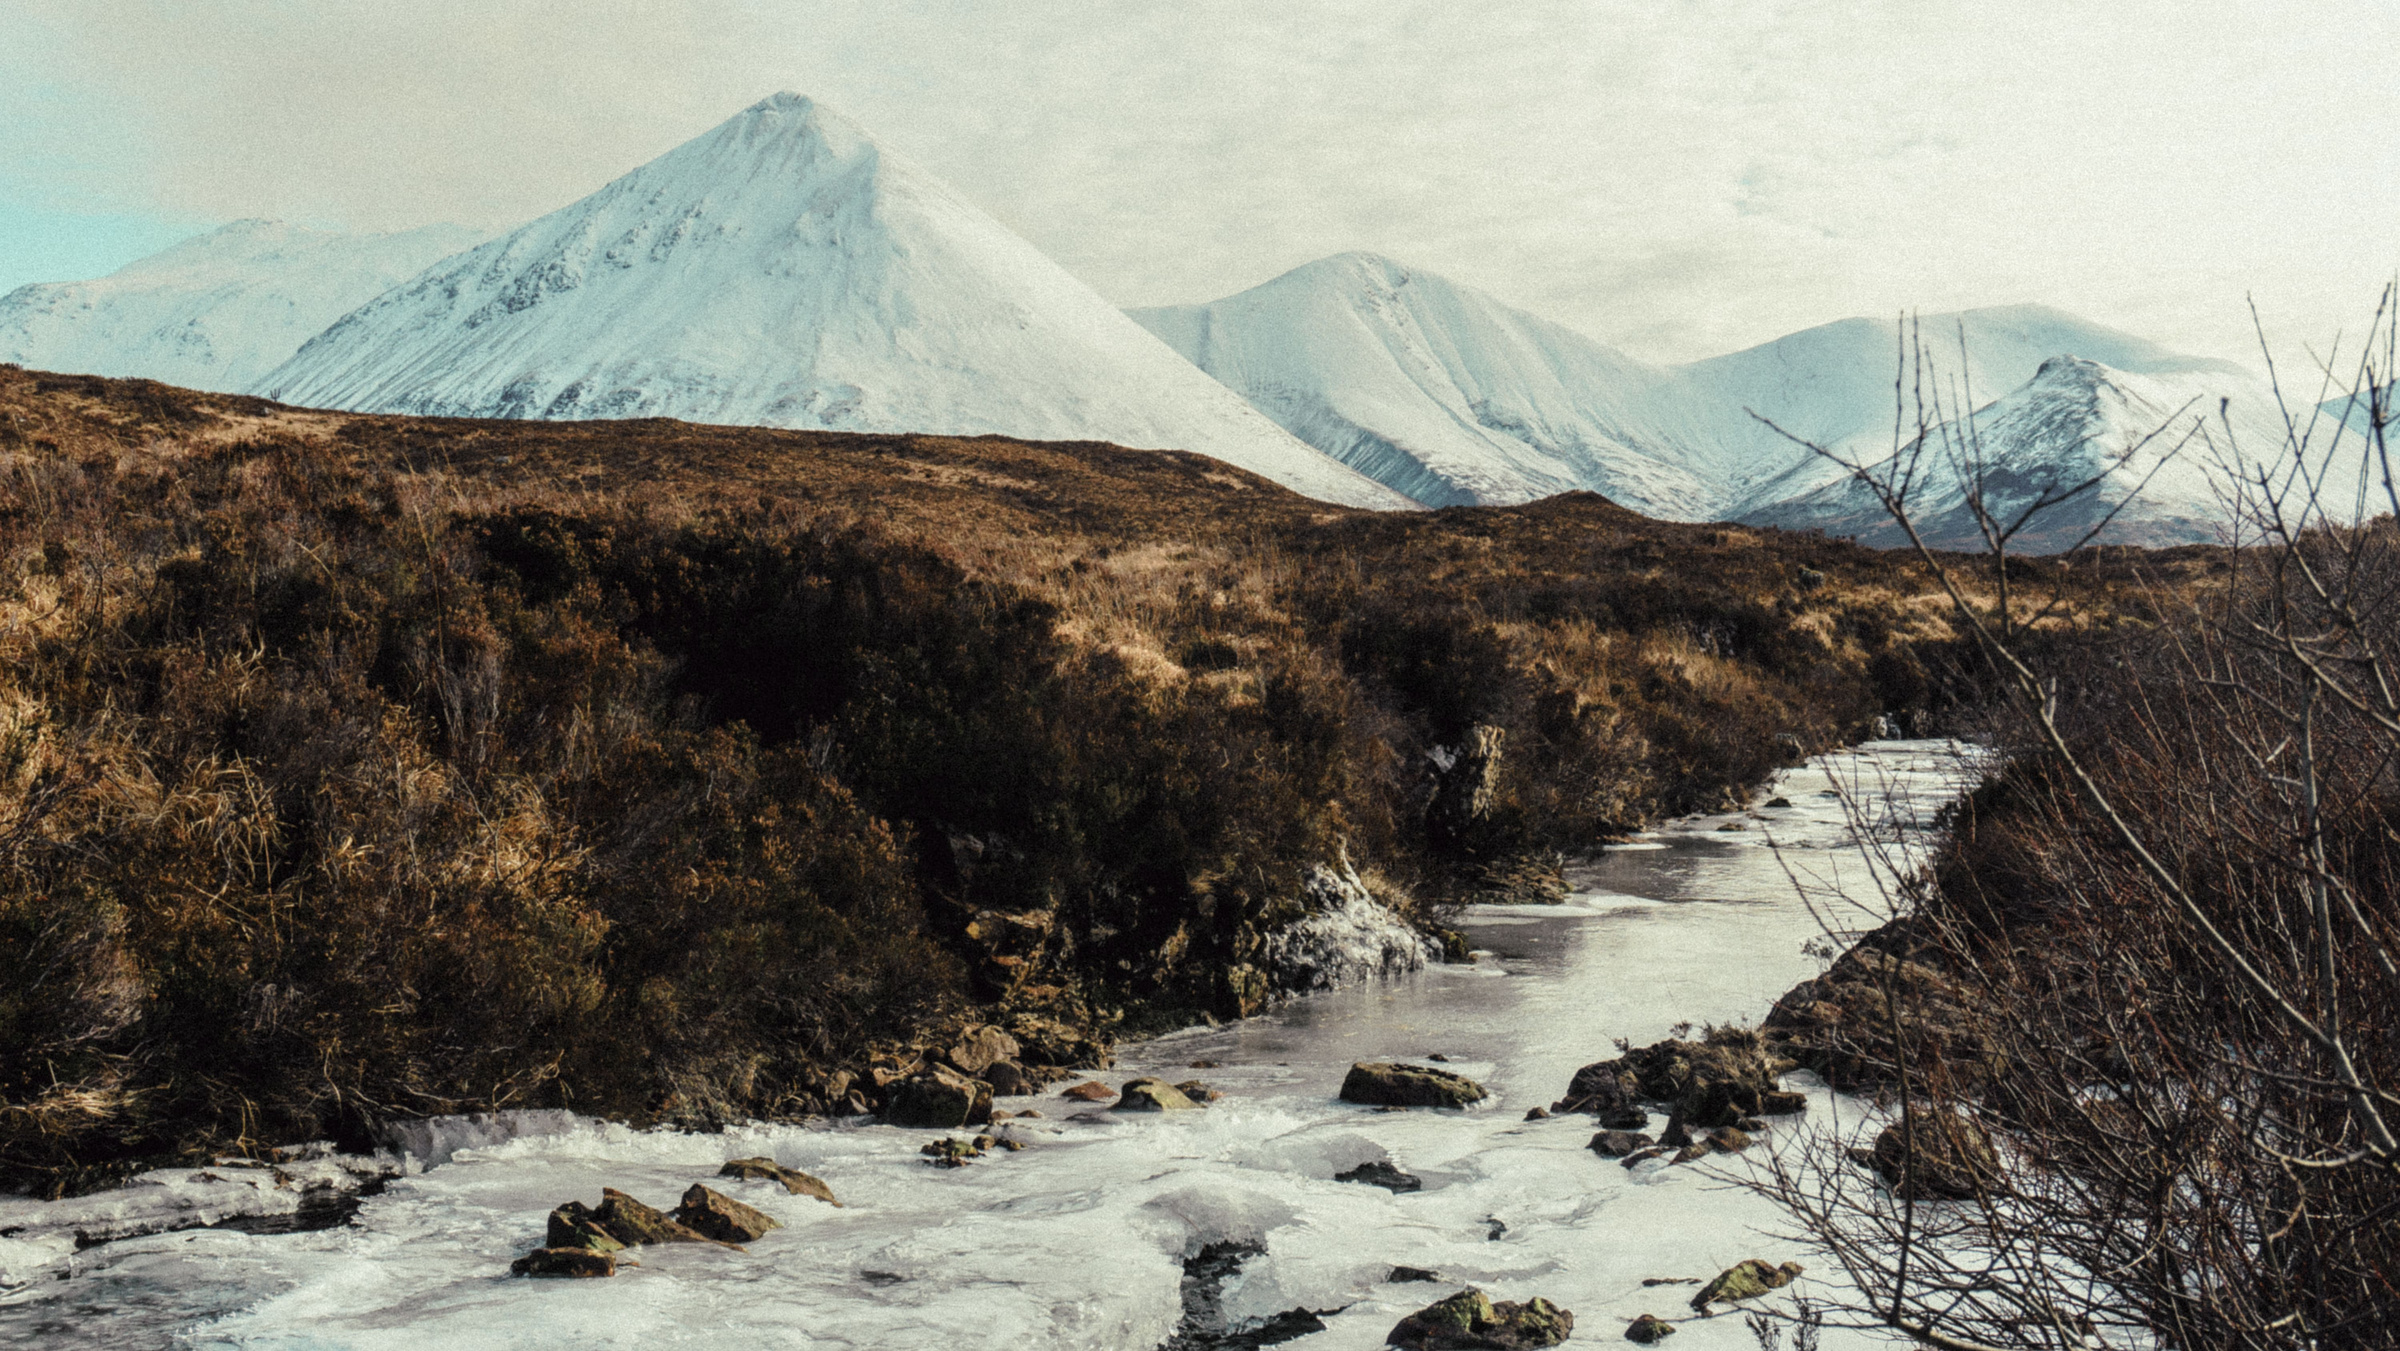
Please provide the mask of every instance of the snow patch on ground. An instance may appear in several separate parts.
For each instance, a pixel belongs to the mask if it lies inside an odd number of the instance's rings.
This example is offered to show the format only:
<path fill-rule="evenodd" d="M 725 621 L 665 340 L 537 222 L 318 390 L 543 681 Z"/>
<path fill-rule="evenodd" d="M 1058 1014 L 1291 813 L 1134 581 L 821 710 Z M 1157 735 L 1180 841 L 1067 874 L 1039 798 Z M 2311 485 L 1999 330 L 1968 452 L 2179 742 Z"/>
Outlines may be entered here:
<path fill-rule="evenodd" d="M 1346 858 L 1337 866 L 1317 865 L 1306 882 L 1307 915 L 1274 933 L 1265 943 L 1264 958 L 1273 984 L 1281 991 L 1308 993 L 1421 970 L 1439 955 L 1431 941 L 1375 899 Z"/>

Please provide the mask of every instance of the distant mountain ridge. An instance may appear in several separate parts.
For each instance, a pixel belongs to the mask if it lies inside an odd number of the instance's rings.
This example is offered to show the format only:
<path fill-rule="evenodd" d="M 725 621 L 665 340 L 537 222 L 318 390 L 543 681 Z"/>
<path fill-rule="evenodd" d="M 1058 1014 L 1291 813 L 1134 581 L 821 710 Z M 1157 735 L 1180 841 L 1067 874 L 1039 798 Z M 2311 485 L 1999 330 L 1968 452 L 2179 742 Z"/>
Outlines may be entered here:
<path fill-rule="evenodd" d="M 1904 347 L 1900 323 L 1859 319 L 1836 321 L 1737 352 L 1677 366 L 1653 366 L 1457 283 L 1374 254 L 1329 257 L 1214 303 L 1132 310 L 1134 317 L 1293 432 L 1346 463 L 1431 504 L 1514 503 L 1581 487 L 1650 515 L 1822 528 L 1894 543 L 1889 523 L 1864 510 L 1840 463 L 1875 464 L 1893 455 L 1895 376 Z M 2244 445 L 2277 444 L 2271 393 L 2240 365 L 2182 354 L 2048 307 L 2021 305 L 1924 316 L 1913 325 L 1946 408 L 1979 411 L 1970 424 L 1991 473 L 2015 484 L 2075 484 L 2151 430 L 2135 413 L 2167 417 L 2188 401 L 2212 415 L 2225 399 Z M 2169 543 L 2212 536 L 2220 517 L 2207 466 L 2227 447 L 2223 427 L 2211 428 L 2112 525 L 2110 538 Z M 1942 523 L 1932 531 L 1946 542 L 1972 542 L 1963 486 L 1949 466 L 1933 466 Z M 2062 420 L 2069 385 L 2111 414 Z M 2118 502 L 2141 478 L 2112 471 L 2091 498 Z"/>
<path fill-rule="evenodd" d="M 215 392 L 243 392 L 346 312 L 483 237 L 461 226 L 437 225 L 397 233 L 357 235 L 255 219 L 233 222 L 141 259 L 105 277 L 85 281 L 26 285 L 0 296 L 0 359 L 40 368 L 113 376 L 138 376 Z"/>

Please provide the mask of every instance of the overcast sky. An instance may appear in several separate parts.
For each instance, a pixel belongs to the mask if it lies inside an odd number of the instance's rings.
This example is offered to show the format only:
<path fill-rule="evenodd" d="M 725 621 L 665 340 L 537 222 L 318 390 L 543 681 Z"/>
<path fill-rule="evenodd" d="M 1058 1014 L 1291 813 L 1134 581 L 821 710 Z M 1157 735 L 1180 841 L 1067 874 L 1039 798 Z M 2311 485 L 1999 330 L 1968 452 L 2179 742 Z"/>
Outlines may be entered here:
<path fill-rule="evenodd" d="M 376 230 L 447 220 L 498 229 L 558 207 L 780 88 L 817 96 L 951 182 L 1114 301 L 1130 306 L 1215 298 L 1332 251 L 1366 248 L 1445 274 L 1654 360 L 1707 356 L 1843 316 L 2044 301 L 2185 349 L 2251 360 L 2245 293 L 2288 347 L 2358 328 L 2400 260 L 2400 7 L 2391 0 L 2316 0 L 2303 4 L 1729 0 L 1410 4 L 1387 0 L 1006 0 L 1002 3 L 722 0 L 9 0 L 0 7 L 0 286 L 97 274 L 202 227 L 250 215 Z"/>

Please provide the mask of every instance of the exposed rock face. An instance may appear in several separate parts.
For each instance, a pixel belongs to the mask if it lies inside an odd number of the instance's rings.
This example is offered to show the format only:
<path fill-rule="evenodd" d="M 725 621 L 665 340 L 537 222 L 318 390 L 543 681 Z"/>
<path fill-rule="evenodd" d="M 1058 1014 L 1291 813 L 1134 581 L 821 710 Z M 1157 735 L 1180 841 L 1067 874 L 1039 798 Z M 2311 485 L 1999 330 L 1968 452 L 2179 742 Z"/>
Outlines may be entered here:
<path fill-rule="evenodd" d="M 541 1248 L 512 1262 L 511 1275 L 560 1278 L 588 1278 L 611 1277 L 616 1274 L 617 1260 L 613 1252 L 601 1252 L 579 1247 Z"/>
<path fill-rule="evenodd" d="M 1918 1109 L 1903 1122 L 1896 1122 L 1881 1132 L 1863 1160 L 1903 1199 L 1970 1199 L 1983 1193 L 1999 1175 L 1999 1160 L 1989 1134 L 1981 1124 L 1954 1112 Z"/>
<path fill-rule="evenodd" d="M 1572 1313 L 1536 1296 L 1522 1303 L 1491 1300 L 1482 1290 L 1470 1288 L 1407 1316 L 1388 1334 L 1387 1344 L 1408 1351 L 1507 1351 L 1554 1346 L 1566 1340 L 1575 1324 Z"/>
<path fill-rule="evenodd" d="M 980 1080 L 969 1079 L 945 1067 L 937 1065 L 895 1085 L 883 1115 L 890 1124 L 910 1128 L 947 1129 L 988 1119 L 993 1093 L 991 1085 Z"/>
<path fill-rule="evenodd" d="M 745 1243 L 757 1240 L 770 1230 L 782 1227 L 782 1222 L 746 1204 L 723 1195 L 696 1182 L 683 1194 L 680 1205 L 672 1214 L 673 1219 L 708 1238 L 729 1243 Z"/>
<path fill-rule="evenodd" d="M 1002 1097 L 1026 1096 L 1039 1092 L 1039 1087 L 1025 1072 L 1022 1067 L 1010 1060 L 999 1060 L 985 1068 L 981 1077 L 990 1084 L 995 1095 Z"/>
<path fill-rule="evenodd" d="M 943 1053 L 949 1064 L 968 1076 L 979 1076 L 994 1064 L 1004 1060 L 1013 1061 L 1020 1053 L 1021 1048 L 1016 1038 L 996 1027 L 981 1026 L 968 1029 Z"/>
<path fill-rule="evenodd" d="M 1626 1330 L 1625 1339 L 1636 1344 L 1652 1345 L 1677 1332 L 1675 1325 L 1646 1313 L 1633 1320 Z"/>
<path fill-rule="evenodd" d="M 1706 1283 L 1689 1303 L 1694 1310 L 1705 1313 L 1710 1304 L 1755 1298 L 1788 1285 L 1805 1271 L 1801 1264 L 1792 1261 L 1774 1267 L 1760 1259 L 1752 1258 L 1743 1260 Z"/>
<path fill-rule="evenodd" d="M 1169 1111 L 1194 1109 L 1197 1105 L 1174 1086 L 1156 1078 L 1140 1078 L 1127 1082 L 1112 1110 L 1125 1111 Z"/>
<path fill-rule="evenodd" d="M 1400 1169 L 1387 1161 L 1372 1160 L 1335 1175 L 1335 1181 L 1361 1183 L 1383 1187 L 1396 1194 L 1418 1192 L 1424 1187 L 1421 1179 Z"/>
<path fill-rule="evenodd" d="M 1355 1062 L 1345 1079 L 1339 1095 L 1345 1101 L 1369 1105 L 1413 1107 L 1463 1107 L 1482 1100 L 1488 1095 L 1482 1086 L 1462 1075 L 1428 1067 L 1396 1063 Z"/>
<path fill-rule="evenodd" d="M 1854 1092 L 1896 1082 L 1900 1054 L 1892 1038 L 1896 1021 L 1908 1044 L 1908 1060 L 1921 1071 L 1938 1063 L 1955 1079 L 1969 1083 L 1998 1083 L 2008 1071 L 2008 1056 L 1983 1015 L 1966 1004 L 1960 986 L 1933 964 L 1934 950 L 1914 921 L 1900 920 L 1882 927 L 1848 951 L 1822 976 L 1794 987 L 1779 1000 L 1761 1027 L 1777 1051 L 1818 1074 L 1839 1091 Z"/>
<path fill-rule="evenodd" d="M 803 1171 L 786 1167 L 764 1156 L 727 1161 L 720 1170 L 719 1177 L 774 1181 L 783 1185 L 789 1194 L 811 1196 L 836 1206 L 841 1205 L 825 1182 Z"/>
<path fill-rule="evenodd" d="M 1491 724 L 1472 727 L 1461 745 L 1434 763 L 1434 791 L 1426 809 L 1426 828 L 1436 848 L 1448 853 L 1470 855 L 1482 853 L 1499 799 L 1499 779 L 1506 729 Z"/>

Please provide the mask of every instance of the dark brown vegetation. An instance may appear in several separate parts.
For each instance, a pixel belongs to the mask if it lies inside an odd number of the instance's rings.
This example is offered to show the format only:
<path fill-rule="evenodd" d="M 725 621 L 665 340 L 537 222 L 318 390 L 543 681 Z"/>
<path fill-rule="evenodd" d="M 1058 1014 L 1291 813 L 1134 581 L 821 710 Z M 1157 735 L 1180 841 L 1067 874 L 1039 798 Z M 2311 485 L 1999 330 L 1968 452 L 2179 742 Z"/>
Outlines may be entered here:
<path fill-rule="evenodd" d="M 1077 1063 L 1123 1029 L 1254 1010 L 1276 991 L 1263 941 L 1299 913 L 1305 870 L 1347 853 L 1404 914 L 1492 860 L 1579 847 L 1659 813 L 1725 804 L 1779 763 L 1858 735 L 1882 712 L 1920 719 L 1945 704 L 1953 622 L 1920 565 L 1813 537 L 1649 522 L 1585 494 L 1516 509 L 1382 516 L 1323 507 L 1202 457 L 1002 440 L 786 433 L 653 422 L 553 425 L 345 417 L 129 382 L 0 370 L 0 644 L 0 1185 L 54 1191 L 102 1179 L 138 1160 L 325 1135 L 359 1142 L 392 1117 L 550 1103 L 631 1119 L 697 1122 L 828 1110 L 830 1074 L 892 1063 L 970 1018 L 1006 1023 L 1034 1062 Z M 1505 749 L 1473 831 L 1427 833 L 1428 755 L 1484 727 Z"/>
<path fill-rule="evenodd" d="M 2176 554 L 2183 571 L 2159 624 L 2071 664 L 2036 655 L 2009 622 L 1960 603 L 2015 712 L 1997 725 L 2008 768 L 1960 807 L 1945 851 L 1914 893 L 1915 910 L 1784 1001 L 1771 1025 L 1838 1080 L 1882 1087 L 1902 1116 L 1867 1160 L 1884 1185 L 1841 1167 L 1832 1141 L 1811 1169 L 1781 1172 L 1778 1193 L 1865 1292 L 1848 1313 L 1943 1348 L 2083 1347 L 2102 1339 L 2178 1348 L 2388 1348 L 2400 1323 L 2400 671 L 2400 509 L 2388 456 L 2395 330 L 2388 292 L 2378 340 L 2351 387 L 2373 403 L 2366 475 L 2327 475 L 2329 427 L 2296 419 L 2287 446 L 2250 449 L 2255 476 L 2234 488 L 2243 535 L 2219 550 Z M 1984 518 L 1994 552 L 2005 551 L 2011 524 Z"/>

